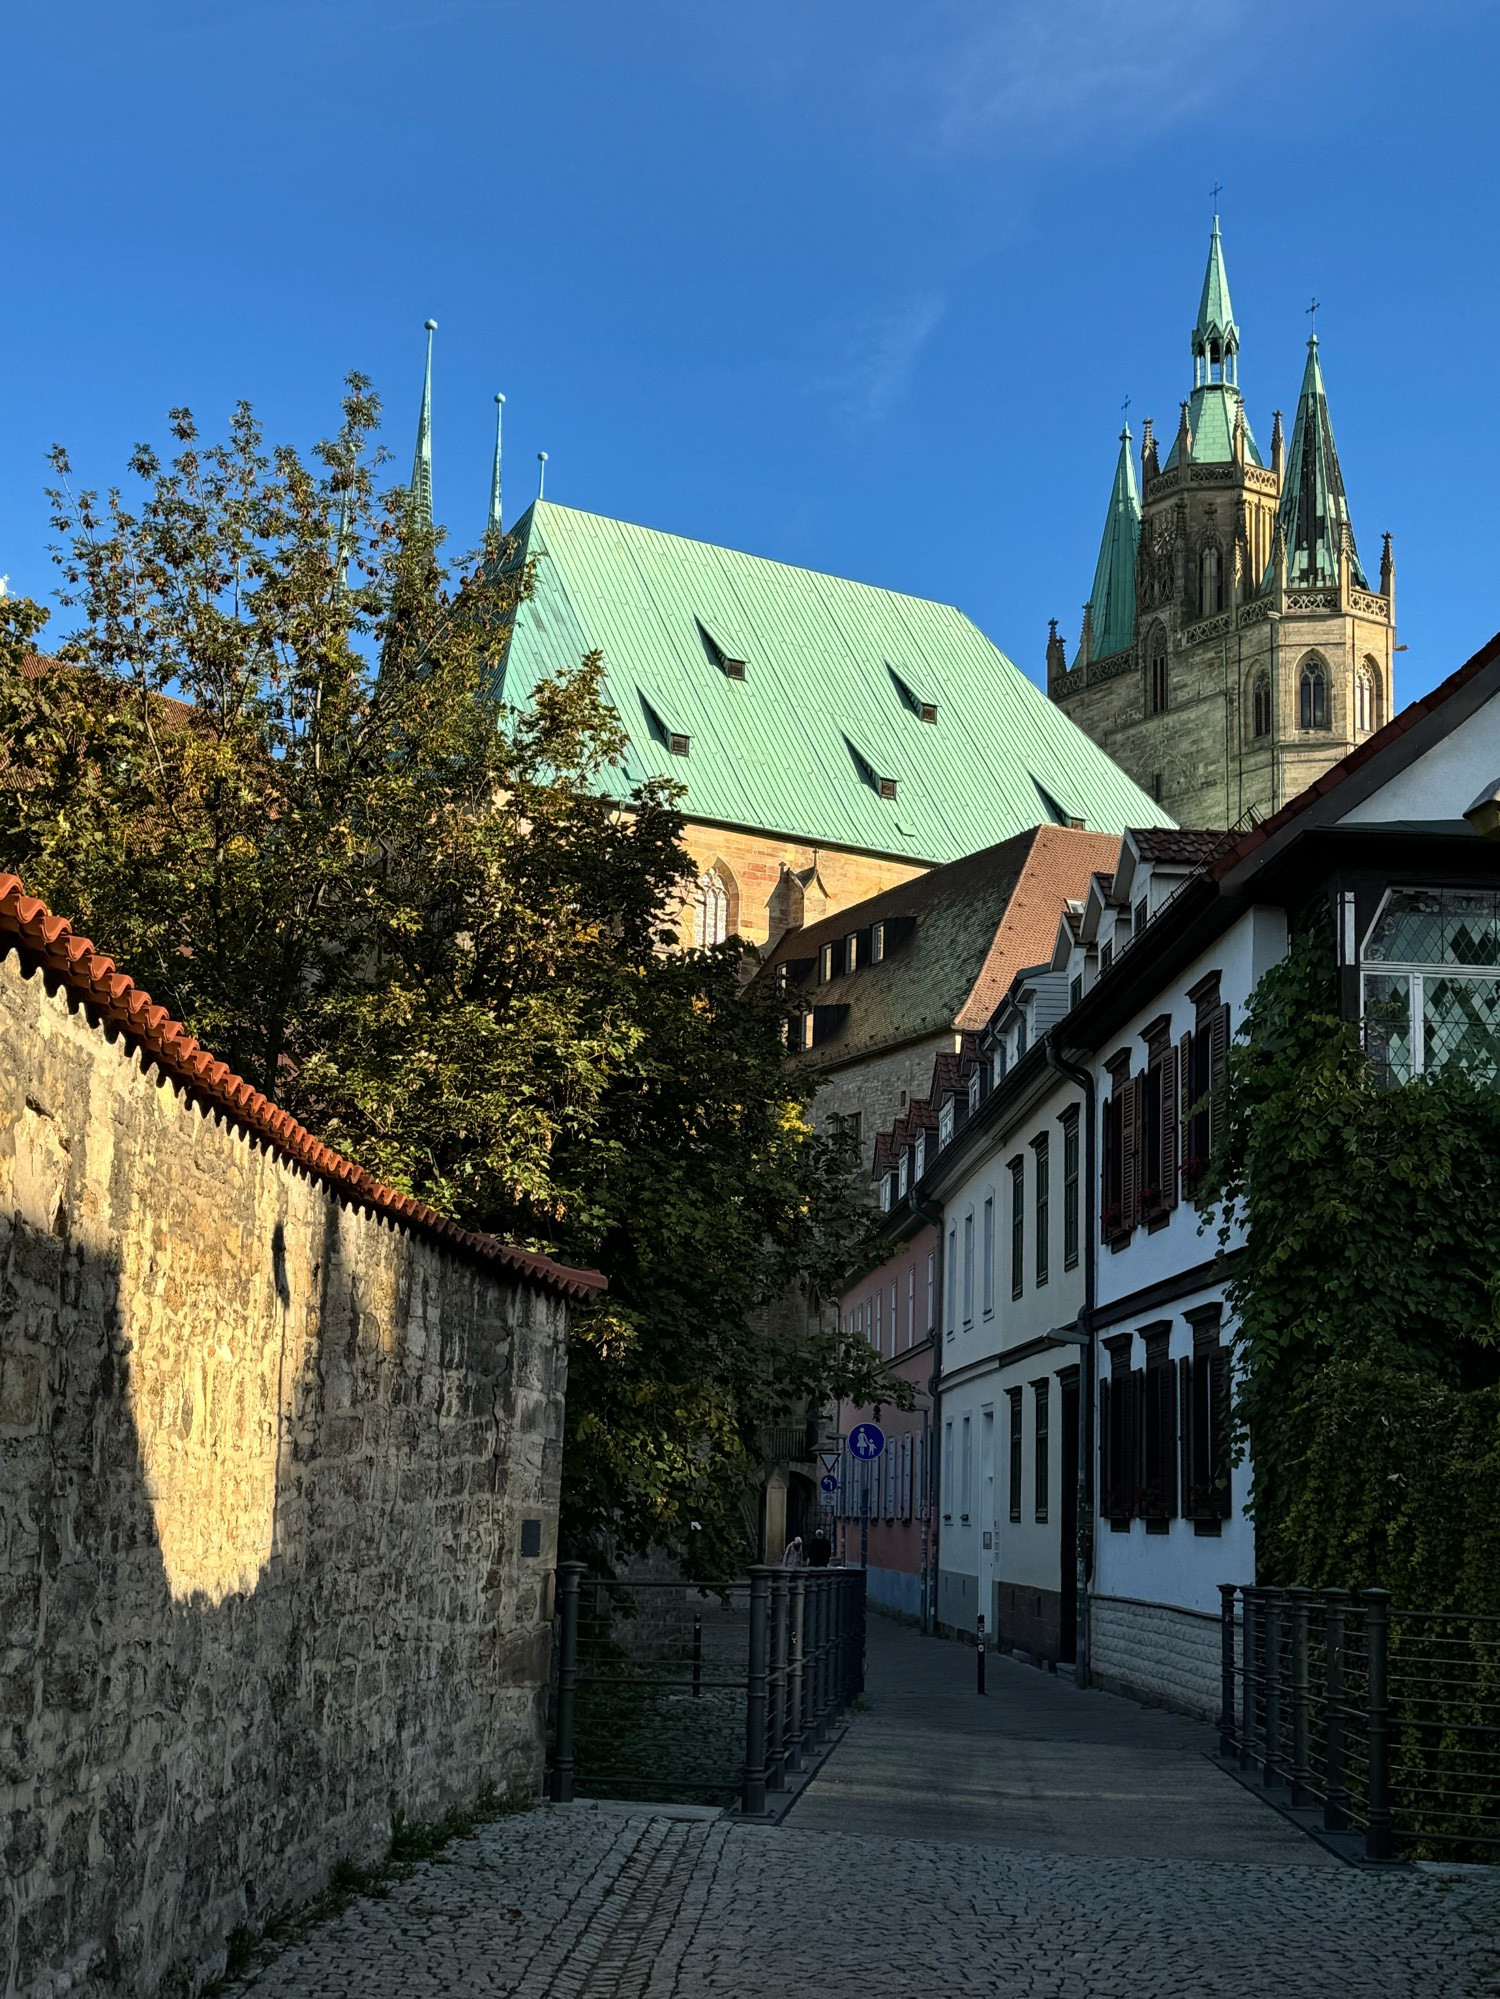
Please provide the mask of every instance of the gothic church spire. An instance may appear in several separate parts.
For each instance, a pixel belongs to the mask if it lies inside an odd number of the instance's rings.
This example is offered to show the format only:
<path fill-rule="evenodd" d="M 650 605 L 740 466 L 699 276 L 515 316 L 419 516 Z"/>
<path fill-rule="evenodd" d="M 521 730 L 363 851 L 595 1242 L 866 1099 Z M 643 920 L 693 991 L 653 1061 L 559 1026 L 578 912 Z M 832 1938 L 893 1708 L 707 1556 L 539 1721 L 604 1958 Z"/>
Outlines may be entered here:
<path fill-rule="evenodd" d="M 1285 539 L 1288 587 L 1333 587 L 1339 583 L 1341 551 L 1347 538 L 1351 581 L 1361 589 L 1369 588 L 1354 545 L 1348 505 L 1334 441 L 1319 357 L 1319 345 L 1316 333 L 1308 340 L 1308 355 L 1288 452 L 1277 522 Z"/>
<path fill-rule="evenodd" d="M 437 329 L 435 318 L 425 321 L 427 337 L 425 373 L 410 488 L 410 506 L 415 519 L 429 529 L 434 525 L 432 474 L 432 418 L 431 411 L 433 335 Z"/>
<path fill-rule="evenodd" d="M 1134 638 L 1136 606 L 1136 576 L 1142 511 L 1131 450 L 1131 434 L 1127 423 L 1120 434 L 1120 450 L 1092 590 L 1087 608 L 1088 650 L 1089 658 L 1104 658 L 1126 649 Z"/>
<path fill-rule="evenodd" d="M 503 393 L 497 392 L 495 396 L 496 410 L 496 430 L 488 520 L 488 530 L 497 534 L 503 532 L 502 483 L 502 429 L 505 398 Z"/>

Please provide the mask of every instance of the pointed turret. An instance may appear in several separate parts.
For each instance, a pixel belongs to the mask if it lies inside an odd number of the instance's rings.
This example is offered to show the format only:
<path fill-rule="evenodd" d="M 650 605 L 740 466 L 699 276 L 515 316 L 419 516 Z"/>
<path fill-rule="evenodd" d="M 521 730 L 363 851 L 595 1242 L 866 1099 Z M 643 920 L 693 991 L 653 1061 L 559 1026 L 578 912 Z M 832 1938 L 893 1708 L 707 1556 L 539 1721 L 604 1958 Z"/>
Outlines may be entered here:
<path fill-rule="evenodd" d="M 1136 575 L 1141 520 L 1141 506 L 1131 450 L 1131 434 L 1127 424 L 1120 434 L 1120 449 L 1091 596 L 1087 607 L 1084 655 L 1087 659 L 1104 658 L 1127 649 L 1134 637 L 1137 594 Z"/>
<path fill-rule="evenodd" d="M 1238 382 L 1239 328 L 1232 311 L 1219 220 L 1215 214 L 1197 318 L 1192 331 L 1193 391 L 1188 409 L 1194 462 L 1221 464 L 1240 462 L 1235 440 L 1236 425 L 1244 421 L 1243 462 L 1259 466 L 1262 462 L 1244 413 Z M 1183 434 L 1181 428 L 1165 464 L 1169 470 L 1182 461 Z"/>
<path fill-rule="evenodd" d="M 497 535 L 503 531 L 502 482 L 502 429 L 505 395 L 498 391 L 495 396 L 496 410 L 496 430 L 488 520 L 488 529 Z"/>
<path fill-rule="evenodd" d="M 1320 363 L 1318 338 L 1315 334 L 1308 340 L 1308 357 L 1288 451 L 1278 522 L 1286 547 L 1287 586 L 1291 588 L 1330 588 L 1339 584 L 1341 557 L 1347 552 L 1349 578 L 1358 589 L 1369 589 L 1355 546 L 1346 495 L 1339 466 Z"/>
<path fill-rule="evenodd" d="M 409 490 L 411 510 L 416 520 L 429 529 L 434 525 L 432 476 L 432 437 L 431 414 L 433 335 L 437 329 L 435 318 L 425 321 L 427 340 L 424 382 L 413 467 Z"/>
<path fill-rule="evenodd" d="M 1212 381 L 1237 382 L 1237 359 L 1240 331 L 1233 318 L 1218 215 L 1214 215 L 1209 254 L 1192 341 L 1195 369 L 1195 388 Z"/>

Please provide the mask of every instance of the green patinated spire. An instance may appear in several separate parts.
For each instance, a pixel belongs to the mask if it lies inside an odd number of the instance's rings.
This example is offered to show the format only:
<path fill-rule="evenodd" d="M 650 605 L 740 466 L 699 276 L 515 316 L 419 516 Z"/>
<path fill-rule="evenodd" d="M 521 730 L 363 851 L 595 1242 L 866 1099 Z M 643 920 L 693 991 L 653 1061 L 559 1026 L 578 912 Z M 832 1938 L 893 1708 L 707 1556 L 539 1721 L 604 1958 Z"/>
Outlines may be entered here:
<path fill-rule="evenodd" d="M 1122 651 L 1132 643 L 1135 628 L 1137 560 L 1142 512 L 1131 451 L 1131 434 L 1127 425 L 1120 434 L 1120 450 L 1091 595 L 1086 611 L 1089 634 L 1089 658 L 1101 659 Z"/>
<path fill-rule="evenodd" d="M 1193 390 L 1189 406 L 1192 461 L 1199 463 L 1229 463 L 1236 460 L 1235 431 L 1244 413 L 1238 382 L 1239 327 L 1233 316 L 1219 220 L 1215 214 L 1198 312 L 1191 336 L 1193 363 Z M 1261 465 L 1259 452 L 1246 420 L 1243 453 L 1249 464 Z M 1183 439 L 1180 431 L 1163 469 L 1172 469 L 1178 462 Z"/>
<path fill-rule="evenodd" d="M 497 413 L 496 420 L 496 430 L 488 520 L 488 529 L 497 534 L 503 532 L 502 487 L 502 433 L 504 394 L 497 391 L 495 399 Z"/>
<path fill-rule="evenodd" d="M 437 321 L 430 319 L 425 322 L 427 341 L 424 383 L 410 487 L 410 505 L 415 518 L 429 529 L 434 525 L 432 475 L 432 432 L 431 409 L 433 335 L 437 329 Z"/>
<path fill-rule="evenodd" d="M 1288 586 L 1296 588 L 1333 587 L 1339 583 L 1340 550 L 1347 533 L 1351 581 L 1361 589 L 1369 588 L 1355 548 L 1347 500 L 1337 456 L 1319 358 L 1317 334 L 1308 340 L 1308 356 L 1288 453 L 1277 522 L 1285 541 Z"/>

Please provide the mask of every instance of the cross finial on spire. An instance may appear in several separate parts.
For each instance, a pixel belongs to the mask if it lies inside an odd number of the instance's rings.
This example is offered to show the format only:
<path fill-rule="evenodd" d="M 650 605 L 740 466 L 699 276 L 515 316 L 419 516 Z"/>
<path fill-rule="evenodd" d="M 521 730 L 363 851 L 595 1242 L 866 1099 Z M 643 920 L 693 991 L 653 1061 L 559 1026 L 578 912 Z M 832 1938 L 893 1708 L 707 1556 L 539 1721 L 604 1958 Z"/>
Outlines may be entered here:
<path fill-rule="evenodd" d="M 1305 311 L 1311 321 L 1311 338 L 1316 340 L 1316 315 L 1320 308 L 1321 303 L 1314 295 Z"/>
<path fill-rule="evenodd" d="M 1223 190 L 1222 185 L 1216 180 L 1211 191 L 1211 195 L 1215 206 L 1215 212 L 1217 212 L 1218 202 L 1218 198 Z"/>

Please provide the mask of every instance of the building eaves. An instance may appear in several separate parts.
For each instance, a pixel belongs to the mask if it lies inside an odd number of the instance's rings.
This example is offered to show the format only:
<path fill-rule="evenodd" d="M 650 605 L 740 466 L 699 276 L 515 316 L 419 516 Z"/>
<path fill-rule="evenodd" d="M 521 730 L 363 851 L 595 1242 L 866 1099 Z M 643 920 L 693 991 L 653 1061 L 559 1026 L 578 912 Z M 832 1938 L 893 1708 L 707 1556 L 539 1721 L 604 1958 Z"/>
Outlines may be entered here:
<path fill-rule="evenodd" d="M 541 1289 L 577 1301 L 607 1288 L 601 1273 L 577 1269 L 464 1228 L 423 1203 L 386 1185 L 317 1139 L 205 1049 L 134 981 L 37 899 L 27 896 L 17 876 L 0 872 L 0 947 L 8 946 L 82 1004 L 96 1023 L 119 1031 L 127 1042 L 229 1122 L 329 1187 L 341 1199 Z"/>

